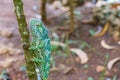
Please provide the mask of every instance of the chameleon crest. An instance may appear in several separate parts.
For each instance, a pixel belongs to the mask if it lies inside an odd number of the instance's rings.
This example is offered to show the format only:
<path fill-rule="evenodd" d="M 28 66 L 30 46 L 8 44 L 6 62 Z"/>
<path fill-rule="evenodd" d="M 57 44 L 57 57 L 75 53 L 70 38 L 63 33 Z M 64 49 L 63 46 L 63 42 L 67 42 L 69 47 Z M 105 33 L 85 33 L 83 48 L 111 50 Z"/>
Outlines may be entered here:
<path fill-rule="evenodd" d="M 33 50 L 33 54 L 35 54 L 35 56 L 31 59 L 35 64 L 36 68 L 38 68 L 40 76 L 41 79 L 39 80 L 47 80 L 50 68 L 50 39 L 48 35 L 48 31 L 47 29 L 40 19 L 32 18 L 30 20 L 30 26 L 31 40 L 31 45 L 30 50 Z"/>

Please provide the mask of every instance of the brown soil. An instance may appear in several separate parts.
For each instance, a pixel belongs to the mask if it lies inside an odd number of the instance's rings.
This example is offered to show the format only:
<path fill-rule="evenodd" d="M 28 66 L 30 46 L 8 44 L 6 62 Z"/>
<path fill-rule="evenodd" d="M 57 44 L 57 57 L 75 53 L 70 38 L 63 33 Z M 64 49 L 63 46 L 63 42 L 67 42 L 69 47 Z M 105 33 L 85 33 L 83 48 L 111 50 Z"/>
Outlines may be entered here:
<path fill-rule="evenodd" d="M 76 40 L 80 41 L 81 40 L 86 42 L 94 48 L 94 49 L 91 50 L 87 48 L 84 48 L 84 51 L 88 54 L 89 58 L 89 61 L 85 64 L 80 64 L 80 62 L 77 56 L 73 54 L 70 54 L 70 55 L 66 57 L 56 55 L 53 57 L 57 57 L 55 59 L 56 66 L 57 68 L 61 66 L 62 65 L 66 66 L 67 68 L 72 67 L 73 67 L 66 75 L 63 70 L 55 70 L 50 72 L 49 80 L 88 80 L 89 76 L 90 77 L 94 78 L 94 80 L 100 80 L 100 78 L 101 72 L 96 72 L 96 67 L 99 65 L 103 65 L 104 67 L 105 60 L 106 62 L 105 57 L 107 53 L 109 55 L 109 59 L 108 61 L 112 59 L 120 56 L 120 51 L 119 49 L 111 50 L 107 50 L 102 47 L 101 48 L 100 41 L 103 40 L 104 40 L 113 45 L 117 45 L 119 47 L 115 41 L 111 38 L 109 34 L 105 34 L 104 36 L 97 38 L 93 38 L 88 34 L 89 29 L 93 29 L 94 30 L 96 29 L 95 25 L 92 25 L 82 24 L 80 19 L 79 21 L 78 19 L 77 24 L 78 28 L 76 29 L 75 33 L 71 35 L 70 39 L 72 40 Z M 3 30 L 10 32 L 12 32 L 13 36 L 11 38 L 7 38 L 3 36 L 0 36 L 0 44 L 3 44 L 7 45 L 10 43 L 12 43 L 14 48 L 21 49 L 21 45 L 20 38 L 17 27 L 17 23 L 16 18 L 14 12 L 13 4 L 12 0 L 0 0 L 0 31 Z M 23 52 L 18 54 L 15 53 L 10 55 L 11 54 L 0 54 L 0 64 L 7 59 L 15 58 L 14 59 L 16 60 L 8 65 L 9 66 L 4 67 L 0 65 L 0 72 L 4 71 L 2 70 L 7 70 L 9 75 L 10 75 L 11 80 L 27 80 L 27 76 L 25 72 L 20 70 L 21 66 L 24 65 L 24 56 Z M 32 8 L 34 5 L 39 5 L 39 4 L 38 0 L 22 0 L 24 1 L 24 5 L 25 13 L 28 23 L 30 18 L 36 16 L 34 15 L 39 14 L 39 6 L 37 6 L 37 8 L 38 9 L 34 10 Z M 105 75 L 104 78 L 108 78 L 104 80 L 106 80 L 109 78 L 112 80 L 113 76 L 117 76 L 117 79 L 115 80 L 120 80 L 120 65 L 119 61 L 118 63 L 114 65 L 114 66 L 111 70 L 107 70 L 109 74 Z M 54 24 L 59 21 L 60 23 L 61 18 L 59 17 L 56 19 L 52 19 L 52 24 L 48 24 L 48 28 L 51 30 L 53 27 L 54 29 L 57 24 Z M 87 16 L 90 14 L 89 11 L 84 11 L 87 10 L 83 7 L 79 8 L 77 8 L 77 10 L 82 12 L 83 14 L 84 12 L 83 19 L 88 18 Z M 48 12 L 47 13 L 48 15 L 53 16 L 56 12 L 52 10 L 52 7 L 51 9 L 47 9 Z M 71 45 L 71 47 L 78 47 L 81 45 L 79 44 L 73 44 L 75 45 Z M 65 33 L 61 31 L 57 31 L 57 33 L 61 35 Z M 74 64 L 72 62 L 71 64 L 71 59 L 73 60 Z M 3 63 L 6 64 L 8 63 Z M 84 67 L 87 66 L 86 68 Z M 62 27 L 61 25 L 60 27 Z"/>

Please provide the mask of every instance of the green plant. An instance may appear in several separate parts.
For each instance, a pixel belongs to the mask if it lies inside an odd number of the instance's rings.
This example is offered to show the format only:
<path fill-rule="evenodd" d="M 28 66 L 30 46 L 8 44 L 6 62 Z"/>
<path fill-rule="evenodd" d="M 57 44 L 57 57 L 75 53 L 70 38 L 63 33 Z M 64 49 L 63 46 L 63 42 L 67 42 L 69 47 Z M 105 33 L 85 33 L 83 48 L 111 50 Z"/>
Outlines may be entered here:
<path fill-rule="evenodd" d="M 117 80 L 117 77 L 116 74 L 113 78 L 113 80 Z"/>
<path fill-rule="evenodd" d="M 88 43 L 84 41 L 80 40 L 80 44 L 79 48 L 82 49 L 84 49 L 86 47 L 91 50 L 94 48 Z"/>
<path fill-rule="evenodd" d="M 104 80 L 104 76 L 106 71 L 106 67 L 101 73 L 100 78 L 100 80 Z M 107 53 L 105 57 L 104 67 L 105 66 L 106 66 L 109 59 L 109 54 Z"/>
<path fill-rule="evenodd" d="M 89 77 L 88 80 L 95 80 L 91 77 Z"/>
<path fill-rule="evenodd" d="M 10 78 L 8 72 L 6 70 L 2 71 L 2 73 L 0 75 L 0 79 L 5 80 L 10 80 Z"/>

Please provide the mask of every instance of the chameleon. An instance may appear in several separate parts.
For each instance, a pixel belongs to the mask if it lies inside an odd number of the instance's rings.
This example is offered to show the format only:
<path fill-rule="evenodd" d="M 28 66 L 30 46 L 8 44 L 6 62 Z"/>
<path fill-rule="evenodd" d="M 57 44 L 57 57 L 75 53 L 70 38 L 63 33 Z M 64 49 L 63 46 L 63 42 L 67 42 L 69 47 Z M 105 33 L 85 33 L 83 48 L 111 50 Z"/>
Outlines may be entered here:
<path fill-rule="evenodd" d="M 31 41 L 30 45 L 31 45 L 29 49 L 33 51 L 33 55 L 34 54 L 36 55 L 30 60 L 35 63 L 35 65 L 37 73 L 38 80 L 47 80 L 50 68 L 50 52 L 51 54 L 50 48 L 51 44 L 50 46 L 50 39 L 48 35 L 48 31 L 47 29 L 41 20 L 42 19 L 32 18 L 30 20 L 30 33 L 31 37 L 30 41 Z"/>

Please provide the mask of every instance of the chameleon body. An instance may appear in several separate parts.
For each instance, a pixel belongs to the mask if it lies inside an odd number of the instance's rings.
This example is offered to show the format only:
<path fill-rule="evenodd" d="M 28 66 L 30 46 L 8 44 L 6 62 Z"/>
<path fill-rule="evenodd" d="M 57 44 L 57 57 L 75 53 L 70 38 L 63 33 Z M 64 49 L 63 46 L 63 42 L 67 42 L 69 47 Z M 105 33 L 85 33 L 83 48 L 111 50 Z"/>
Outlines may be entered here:
<path fill-rule="evenodd" d="M 50 68 L 50 39 L 48 35 L 48 31 L 46 27 L 44 25 L 40 19 L 32 18 L 30 20 L 30 26 L 31 40 L 31 47 L 28 49 L 33 50 L 33 54 L 37 55 L 35 56 L 30 60 L 33 62 L 34 62 L 36 67 L 39 71 L 38 71 L 40 75 L 41 80 L 47 80 Z"/>

